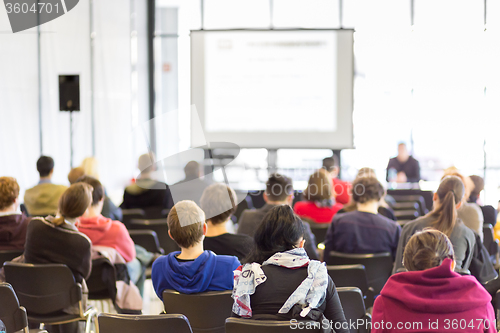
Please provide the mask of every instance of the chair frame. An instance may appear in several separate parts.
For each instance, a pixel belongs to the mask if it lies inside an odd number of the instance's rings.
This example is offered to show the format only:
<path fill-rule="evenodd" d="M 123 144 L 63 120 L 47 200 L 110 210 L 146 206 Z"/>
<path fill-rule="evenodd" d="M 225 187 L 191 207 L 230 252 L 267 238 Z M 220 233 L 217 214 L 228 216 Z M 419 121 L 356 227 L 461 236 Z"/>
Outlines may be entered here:
<path fill-rule="evenodd" d="M 191 333 L 192 333 L 192 329 L 189 321 L 187 317 L 181 314 L 172 314 L 150 315 L 141 315 L 119 314 L 112 314 L 102 313 L 97 316 L 96 321 L 96 333 L 100 333 L 99 321 L 103 318 L 107 318 L 120 320 L 135 321 L 148 320 L 152 320 L 159 319 L 157 320 L 178 319 L 182 319 L 186 322 L 189 329 Z"/>

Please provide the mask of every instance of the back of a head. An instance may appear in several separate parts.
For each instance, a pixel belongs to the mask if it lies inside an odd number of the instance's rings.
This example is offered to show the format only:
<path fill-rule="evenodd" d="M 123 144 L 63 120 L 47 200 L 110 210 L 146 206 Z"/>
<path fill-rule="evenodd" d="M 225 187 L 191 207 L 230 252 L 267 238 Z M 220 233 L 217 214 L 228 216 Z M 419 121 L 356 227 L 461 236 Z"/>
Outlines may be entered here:
<path fill-rule="evenodd" d="M 334 154 L 330 157 L 324 158 L 322 162 L 322 166 L 326 171 L 331 172 L 336 168 L 339 167 L 339 162 L 338 157 Z"/>
<path fill-rule="evenodd" d="M 95 178 L 86 175 L 81 177 L 76 181 L 88 184 L 93 188 L 92 197 L 92 201 L 91 205 L 97 205 L 104 197 L 104 189 L 100 181 Z"/>
<path fill-rule="evenodd" d="M 235 191 L 227 185 L 220 183 L 216 183 L 206 187 L 200 199 L 200 204 L 201 208 L 205 213 L 207 221 L 208 219 L 213 224 L 219 224 L 227 221 L 236 210 L 237 204 L 237 199 Z"/>
<path fill-rule="evenodd" d="M 184 173 L 185 171 L 186 178 L 199 178 L 200 176 L 200 166 L 198 162 L 194 161 L 189 161 L 184 168 Z"/>
<path fill-rule="evenodd" d="M 292 179 L 286 176 L 276 173 L 272 173 L 269 177 L 266 183 L 266 195 L 269 201 L 276 202 L 282 202 L 286 200 L 288 196 L 292 194 L 294 190 L 293 189 L 293 184 Z"/>
<path fill-rule="evenodd" d="M 352 185 L 352 200 L 357 203 L 361 204 L 374 201 L 377 202 L 384 196 L 385 191 L 381 183 L 376 178 L 372 177 L 357 177 L 354 181 Z"/>
<path fill-rule="evenodd" d="M 433 227 L 438 230 L 449 236 L 456 225 L 457 213 L 456 205 L 462 200 L 465 192 L 464 184 L 460 178 L 452 175 L 453 176 L 447 176 L 443 178 L 436 193 L 439 200 L 439 203 L 430 214 L 438 218 L 433 222 Z"/>
<path fill-rule="evenodd" d="M 205 220 L 205 213 L 197 206 L 195 202 L 188 200 L 177 202 L 170 211 L 167 218 L 167 222 L 170 233 L 175 242 L 182 248 L 189 248 L 202 240 L 203 236 L 203 224 Z"/>
<path fill-rule="evenodd" d="M 429 228 L 427 228 L 422 231 L 417 233 L 412 236 L 405 247 L 403 257 L 403 264 L 408 271 L 419 271 L 429 269 L 435 267 L 440 266 L 444 259 L 449 258 L 454 260 L 454 252 L 452 243 L 445 234 L 437 230 Z"/>
<path fill-rule="evenodd" d="M 476 175 L 472 175 L 469 177 L 473 184 L 474 184 L 474 188 L 475 189 L 471 190 L 470 197 L 476 199 L 479 197 L 480 193 L 484 188 L 484 179 L 481 177 Z"/>
<path fill-rule="evenodd" d="M 138 160 L 138 168 L 141 172 L 142 173 L 148 173 L 154 171 L 155 159 L 155 155 L 151 152 L 141 155 Z"/>
<path fill-rule="evenodd" d="M 73 184 L 77 182 L 79 178 L 85 175 L 85 172 L 83 168 L 81 167 L 78 167 L 71 169 L 69 173 L 68 174 L 68 181 L 71 183 L 69 184 Z"/>
<path fill-rule="evenodd" d="M 312 174 L 309 178 L 308 184 L 307 188 L 303 191 L 304 197 L 307 201 L 319 201 L 330 200 L 332 197 L 332 183 L 331 179 L 327 173 L 323 170 L 318 170 Z"/>
<path fill-rule="evenodd" d="M 94 157 L 86 157 L 82 162 L 80 166 L 84 171 L 84 174 L 92 177 L 96 179 L 99 179 L 98 165 L 98 160 Z"/>
<path fill-rule="evenodd" d="M 357 178 L 362 178 L 360 177 L 369 178 L 376 178 L 376 174 L 374 169 L 368 167 L 364 167 L 360 169 L 359 170 L 356 177 Z"/>
<path fill-rule="evenodd" d="M 69 187 L 62 195 L 59 201 L 59 213 L 60 217 L 52 221 L 56 225 L 60 225 L 64 223 L 64 219 L 70 218 L 73 219 L 82 216 L 91 204 L 92 202 L 92 195 L 93 187 L 86 183 L 78 182 Z"/>
<path fill-rule="evenodd" d="M 300 239 L 304 237 L 304 228 L 303 223 L 299 217 L 295 215 L 292 208 L 288 205 L 277 205 L 270 210 L 265 216 L 255 233 L 254 238 L 255 243 L 253 251 L 246 260 L 246 262 L 255 262 L 262 263 L 277 252 L 283 252 L 295 248 Z"/>
<path fill-rule="evenodd" d="M 37 161 L 37 171 L 39 172 L 40 176 L 41 177 L 45 177 L 49 176 L 54 167 L 54 161 L 51 157 L 47 156 L 41 156 Z"/>
<path fill-rule="evenodd" d="M 19 195 L 20 188 L 15 178 L 9 177 L 0 177 L 0 211 L 4 210 L 10 207 L 15 201 Z"/>

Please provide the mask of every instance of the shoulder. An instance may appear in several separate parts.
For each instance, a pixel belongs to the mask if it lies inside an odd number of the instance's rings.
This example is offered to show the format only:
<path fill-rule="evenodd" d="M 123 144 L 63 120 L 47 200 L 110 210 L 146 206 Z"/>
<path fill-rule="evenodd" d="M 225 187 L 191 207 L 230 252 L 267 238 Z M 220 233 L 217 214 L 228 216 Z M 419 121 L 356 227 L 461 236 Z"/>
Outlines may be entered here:
<path fill-rule="evenodd" d="M 236 264 L 236 267 L 241 265 L 237 257 L 233 256 L 223 255 L 215 255 L 216 257 L 216 264 L 220 267 L 231 267 L 231 271 L 232 269 Z"/>

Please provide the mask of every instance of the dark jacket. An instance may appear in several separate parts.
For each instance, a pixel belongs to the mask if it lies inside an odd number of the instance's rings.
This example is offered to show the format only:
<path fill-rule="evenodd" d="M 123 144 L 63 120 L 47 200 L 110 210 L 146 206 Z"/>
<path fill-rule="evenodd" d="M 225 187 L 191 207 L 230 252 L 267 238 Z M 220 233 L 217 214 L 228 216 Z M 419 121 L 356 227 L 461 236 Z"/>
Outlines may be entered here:
<path fill-rule="evenodd" d="M 345 253 L 356 253 L 361 254 L 389 252 L 395 257 L 401 231 L 401 227 L 395 222 L 379 214 L 375 214 L 357 211 L 353 211 L 335 216 L 328 230 L 325 241 L 325 253 L 327 254 L 331 251 L 335 251 Z"/>
<path fill-rule="evenodd" d="M 253 314 L 251 319 L 262 320 L 279 320 L 304 319 L 299 316 L 300 310 L 300 306 L 296 305 L 287 314 L 278 314 L 279 310 L 290 296 L 307 277 L 308 268 L 305 267 L 294 269 L 270 265 L 266 265 L 261 267 L 267 277 L 266 281 L 257 287 L 254 294 L 250 296 L 250 302 Z M 346 321 L 342 307 L 334 284 L 331 278 L 328 277 L 327 295 L 325 301 L 320 305 L 318 309 L 329 321 L 338 322 L 344 322 Z M 350 332 L 346 329 L 335 330 L 335 333 Z M 238 317 L 233 312 L 232 317 Z"/>
<path fill-rule="evenodd" d="M 174 205 L 171 193 L 167 184 L 150 179 L 137 179 L 135 183 L 126 187 L 123 197 L 123 203 L 119 206 L 123 209 L 129 209 L 138 208 L 142 209 L 151 208 L 158 208 L 171 209 Z"/>
<path fill-rule="evenodd" d="M 247 235 L 237 234 L 225 233 L 219 236 L 209 237 L 205 237 L 203 242 L 203 246 L 205 250 L 211 251 L 218 255 L 224 255 L 235 256 L 241 261 L 249 254 L 253 247 L 254 242 L 253 238 Z"/>
<path fill-rule="evenodd" d="M 395 169 L 398 173 L 403 171 L 406 175 L 408 182 L 420 182 L 420 169 L 419 162 L 414 158 L 411 155 L 405 163 L 401 163 L 396 157 L 389 160 L 387 167 L 386 180 L 389 181 L 389 171 L 391 168 Z"/>
<path fill-rule="evenodd" d="M 198 205 L 200 205 L 200 199 L 203 191 L 210 185 L 203 180 L 199 178 L 187 178 L 177 183 L 173 184 L 170 188 L 171 193 L 175 203 L 184 200 L 189 200 L 193 201 Z"/>
<path fill-rule="evenodd" d="M 0 250 L 24 250 L 28 225 L 31 219 L 24 214 L 16 213 L 12 213 L 12 214 L 0 216 Z"/>
<path fill-rule="evenodd" d="M 73 224 L 66 223 L 61 226 L 56 226 L 50 222 L 52 217 L 45 218 L 33 218 L 28 226 L 26 241 L 25 246 L 24 259 L 26 263 L 39 264 L 57 263 L 64 264 L 70 268 L 77 282 L 81 283 L 83 279 L 87 279 L 90 276 L 92 263 L 91 258 L 91 241 L 87 236 L 79 232 Z"/>
<path fill-rule="evenodd" d="M 253 238 L 256 230 L 260 225 L 264 217 L 274 206 L 266 203 L 263 207 L 258 209 L 246 210 L 243 211 L 238 221 L 238 227 L 237 234 L 244 234 L 249 236 Z M 305 249 L 308 255 L 311 260 L 318 260 L 318 256 L 316 250 L 316 240 L 314 234 L 313 234 L 309 225 L 307 222 L 303 222 L 304 228 Z"/>

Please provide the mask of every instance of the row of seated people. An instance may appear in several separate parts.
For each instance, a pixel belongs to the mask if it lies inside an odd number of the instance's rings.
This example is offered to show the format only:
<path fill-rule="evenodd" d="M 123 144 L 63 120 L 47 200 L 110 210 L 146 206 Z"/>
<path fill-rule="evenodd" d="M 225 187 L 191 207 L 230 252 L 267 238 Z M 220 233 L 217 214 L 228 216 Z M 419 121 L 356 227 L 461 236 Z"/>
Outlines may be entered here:
<path fill-rule="evenodd" d="M 435 200 L 435 206 L 433 211 L 426 217 L 422 218 L 423 219 L 433 217 L 441 221 L 441 223 L 431 223 L 428 225 L 418 220 L 407 224 L 413 227 L 412 229 L 405 227 L 403 230 L 403 235 L 405 235 L 405 229 L 411 230 L 407 232 L 409 236 L 427 226 L 431 226 L 437 229 L 441 229 L 444 233 L 448 233 L 455 248 L 454 258 L 458 258 L 458 265 L 456 270 L 460 271 L 463 269 L 469 269 L 471 265 L 480 242 L 473 242 L 469 236 L 467 231 L 463 231 L 469 229 L 463 229 L 461 220 L 456 218 L 457 210 L 461 205 L 465 192 L 464 182 L 458 177 L 453 175 L 444 178 L 434 198 Z M 63 194 L 59 202 L 59 208 L 60 216 L 53 218 L 40 219 L 36 218 L 33 220 L 42 221 L 43 225 L 38 222 L 29 224 L 34 226 L 33 229 L 38 225 L 40 230 L 44 229 L 51 230 L 51 229 L 43 227 L 49 225 L 60 226 L 63 232 L 73 231 L 76 236 L 77 231 L 69 226 L 76 224 L 76 219 L 82 215 L 89 211 L 92 202 L 95 207 L 94 199 L 90 196 L 86 207 L 85 200 L 79 200 L 81 196 L 84 199 L 85 188 L 89 189 L 93 189 L 93 186 L 83 186 L 84 183 L 79 182 L 66 191 L 68 191 L 67 197 Z M 229 196 L 229 197 L 233 197 L 233 201 L 236 200 L 234 193 L 231 189 L 224 185 L 218 184 L 214 184 L 216 185 L 209 187 L 215 191 L 210 192 L 208 187 L 206 193 L 204 192 L 200 200 L 203 209 L 207 211 L 207 218 L 200 219 L 200 221 L 205 221 L 208 223 L 206 227 L 204 223 L 200 222 L 205 234 L 212 228 L 212 231 L 217 224 L 212 221 L 219 221 L 223 222 L 229 218 L 225 216 L 232 214 L 233 206 L 230 210 L 217 215 L 216 214 L 221 212 L 222 208 L 219 205 L 223 206 L 221 198 Z M 359 177 L 353 184 L 353 187 L 356 188 L 358 184 L 365 186 L 372 184 L 373 188 L 372 190 L 364 191 L 362 196 L 353 195 L 353 200 L 357 202 L 357 207 L 362 209 L 361 212 L 363 212 L 363 203 L 370 201 L 378 202 L 380 199 L 379 195 L 373 196 L 373 193 L 380 193 L 381 184 L 372 177 Z M 276 193 L 277 186 L 270 186 L 273 179 L 279 179 L 286 180 L 286 177 L 277 175 L 272 175 L 266 189 L 266 197 L 271 198 L 270 202 L 270 206 L 277 206 L 270 209 L 255 229 L 259 230 L 262 226 L 268 215 L 272 215 L 271 212 L 281 207 L 289 207 L 288 205 L 276 204 L 275 198 L 271 197 Z M 293 196 L 293 191 L 289 192 L 291 190 L 287 186 L 283 186 L 283 191 L 277 193 L 284 197 L 284 201 L 289 203 L 291 193 Z M 265 232 L 268 237 L 277 237 L 278 232 L 273 232 L 277 227 L 274 225 Z M 464 236 L 463 238 L 454 239 L 452 231 L 456 228 L 462 228 L 460 235 Z M 61 239 L 53 238 L 47 245 L 55 246 L 60 244 L 62 240 Z M 399 240 L 397 248 L 397 253 L 401 252 L 406 242 Z M 82 279 L 87 276 L 76 270 L 74 271 L 76 279 Z M 335 234 L 336 229 L 340 229 L 332 222 L 330 229 L 329 234 Z M 346 216 L 349 216 L 350 212 L 345 214 L 340 214 L 334 217 L 334 222 Z M 67 213 L 73 209 L 81 211 L 84 207 L 85 208 L 81 214 L 77 216 L 73 213 Z M 255 242 L 254 247 L 254 251 L 258 246 L 257 236 L 258 232 L 255 231 L 254 238 Z M 281 217 L 277 217 L 272 221 L 281 225 L 282 221 Z M 465 248 L 458 246 L 459 242 L 463 243 L 464 237 L 467 245 Z M 17 194 L 9 207 L 17 205 Z M 375 210 L 371 212 L 364 212 L 365 213 L 369 213 L 375 217 L 379 217 Z M 447 200 L 451 200 L 452 196 L 456 204 L 450 205 Z M 178 243 L 181 248 L 183 248 L 180 240 L 178 240 L 173 236 L 174 240 Z M 463 260 L 464 256 L 464 251 L 471 259 Z M 82 208 L 74 204 L 79 201 L 82 201 Z M 59 247 L 58 251 L 54 249 L 54 253 L 58 253 L 59 257 L 61 254 L 61 250 Z M 306 224 L 298 218 L 303 229 Z M 486 279 L 484 276 L 477 278 L 482 282 Z M 29 227 L 28 229 L 28 236 L 26 240 L 27 244 L 29 243 Z M 178 252 L 168 256 L 170 257 L 178 255 L 180 256 Z M 301 237 L 306 238 L 306 233 L 303 231 Z M 28 246 L 26 245 L 25 254 L 25 261 L 26 259 L 26 254 Z M 372 236 L 368 234 L 367 240 L 372 238 Z M 170 231 L 172 232 L 172 226 L 169 222 Z M 70 207 L 64 209 L 65 205 L 69 205 Z M 180 230 L 183 231 L 186 227 L 181 227 Z M 241 243 L 235 242 L 235 245 L 241 245 Z M 399 262 L 399 259 L 396 259 L 396 266 Z M 68 254 L 72 255 L 73 251 L 69 251 Z M 36 261 L 36 255 L 33 255 L 34 260 Z M 296 248 L 297 243 L 292 242 Z M 8 188 L 5 193 L 10 193 Z M 318 171 L 318 175 L 324 173 Z M 363 181 L 369 181 L 363 185 Z M 361 238 L 360 244 L 364 243 Z M 358 248 L 353 251 L 360 251 Z M 160 264 L 155 263 L 155 267 Z M 469 267 L 467 267 L 467 262 L 469 262 Z M 209 209 L 215 209 L 211 212 Z M 77 244 L 83 242 L 74 242 Z M 303 247 L 305 243 L 301 242 Z M 371 250 L 368 252 L 377 252 Z M 153 283 L 156 279 L 153 277 Z M 352 216 L 356 216 L 355 214 L 351 214 Z M 216 251 L 221 255 L 220 251 Z M 31 258 L 29 254 L 27 258 Z M 52 262 L 50 258 L 48 262 Z M 170 215 L 167 220 L 167 222 L 170 218 Z M 103 199 L 101 197 L 98 201 Z M 42 253 L 45 251 L 38 251 Z M 424 227 L 420 226 L 421 223 Z M 384 222 L 388 222 L 385 219 Z M 350 223 L 344 223 L 348 225 Z M 53 226 L 52 229 L 56 229 Z M 225 231 L 223 234 L 227 234 Z M 269 251 L 268 254 L 272 254 Z M 471 252 L 474 255 L 470 255 Z M 162 260 L 158 261 L 162 263 Z M 291 211 L 290 207 L 288 210 Z M 37 233 L 38 234 L 44 234 L 42 233 Z M 324 207 L 318 206 L 320 208 Z M 206 239 L 210 237 L 205 237 Z M 61 222 L 61 224 L 57 223 Z"/>

